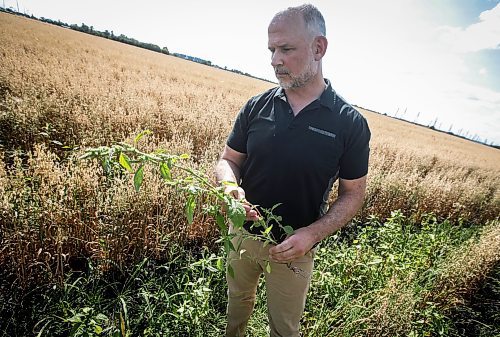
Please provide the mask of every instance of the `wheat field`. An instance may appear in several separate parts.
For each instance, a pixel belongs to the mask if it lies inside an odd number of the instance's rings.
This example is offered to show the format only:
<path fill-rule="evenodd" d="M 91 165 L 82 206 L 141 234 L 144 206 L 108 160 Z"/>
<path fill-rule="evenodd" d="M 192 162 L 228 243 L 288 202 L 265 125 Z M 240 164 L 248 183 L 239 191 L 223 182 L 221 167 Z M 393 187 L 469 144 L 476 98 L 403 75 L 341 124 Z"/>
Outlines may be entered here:
<path fill-rule="evenodd" d="M 132 177 L 126 176 L 111 184 L 105 180 L 99 163 L 77 160 L 87 147 L 111 144 L 120 141 L 131 141 L 140 131 L 148 129 L 154 132 L 140 144 L 144 150 L 164 149 L 173 154 L 190 153 L 192 167 L 211 174 L 236 115 L 248 98 L 276 85 L 233 73 L 16 16 L 0 13 L 0 189 L 0 211 L 1 235 L 0 265 L 20 284 L 28 284 L 34 280 L 60 278 L 68 270 L 78 269 L 81 258 L 109 261 L 123 266 L 146 255 L 167 260 L 169 241 L 183 242 L 188 246 L 211 245 L 217 237 L 217 230 L 212 220 L 197 214 L 193 225 L 188 226 L 183 216 L 181 196 L 165 186 L 154 174 L 149 174 L 139 194 L 131 186 Z M 371 153 L 366 202 L 355 219 L 362 222 L 370 216 L 386 219 L 394 209 L 417 221 L 428 214 L 457 223 L 483 224 L 498 218 L 500 211 L 500 154 L 499 150 L 384 116 L 359 107 L 372 129 Z"/>

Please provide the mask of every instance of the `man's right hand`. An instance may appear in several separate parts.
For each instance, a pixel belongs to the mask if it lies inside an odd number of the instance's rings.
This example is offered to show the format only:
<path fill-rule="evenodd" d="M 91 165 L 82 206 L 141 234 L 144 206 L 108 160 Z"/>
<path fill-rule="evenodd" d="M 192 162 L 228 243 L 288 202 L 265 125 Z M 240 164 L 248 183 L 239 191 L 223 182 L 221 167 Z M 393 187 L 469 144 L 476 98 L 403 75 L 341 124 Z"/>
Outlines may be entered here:
<path fill-rule="evenodd" d="M 226 194 L 230 195 L 241 202 L 246 212 L 246 220 L 251 221 L 255 221 L 260 219 L 259 213 L 251 204 L 246 201 L 244 190 L 235 183 L 240 180 L 240 169 L 247 157 L 246 153 L 242 153 L 235 150 L 226 145 L 219 161 L 218 161 L 215 171 L 216 181 L 220 183 L 225 181 L 230 183 L 226 184 L 224 191 Z"/>
<path fill-rule="evenodd" d="M 249 221 L 256 221 L 260 219 L 258 212 L 252 207 L 252 205 L 247 202 L 245 198 L 245 193 L 243 189 L 241 187 L 232 185 L 227 185 L 224 190 L 225 193 L 232 196 L 232 197 L 241 202 L 246 212 L 246 220 Z"/>

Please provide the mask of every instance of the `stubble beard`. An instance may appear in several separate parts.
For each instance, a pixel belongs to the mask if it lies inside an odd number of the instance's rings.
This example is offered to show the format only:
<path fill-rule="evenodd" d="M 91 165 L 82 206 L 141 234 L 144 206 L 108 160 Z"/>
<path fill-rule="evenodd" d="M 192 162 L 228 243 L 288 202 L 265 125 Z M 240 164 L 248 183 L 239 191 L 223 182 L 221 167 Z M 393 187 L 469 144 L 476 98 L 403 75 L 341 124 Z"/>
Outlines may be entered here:
<path fill-rule="evenodd" d="M 288 78 L 278 78 L 279 85 L 285 90 L 290 89 L 294 89 L 303 87 L 307 84 L 316 76 L 317 72 L 313 67 L 312 63 L 308 63 L 308 64 L 304 71 L 297 75 L 293 75 L 289 73 L 287 69 L 282 67 L 280 68 L 275 68 L 275 73 L 284 73 L 288 74 Z"/>

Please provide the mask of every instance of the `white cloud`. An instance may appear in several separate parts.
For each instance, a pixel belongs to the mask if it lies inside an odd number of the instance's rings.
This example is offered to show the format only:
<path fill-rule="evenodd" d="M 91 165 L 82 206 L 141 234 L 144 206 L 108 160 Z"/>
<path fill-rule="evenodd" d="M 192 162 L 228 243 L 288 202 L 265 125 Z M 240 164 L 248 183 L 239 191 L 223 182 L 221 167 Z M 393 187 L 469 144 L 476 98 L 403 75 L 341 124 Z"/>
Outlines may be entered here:
<path fill-rule="evenodd" d="M 453 124 L 453 130 L 463 129 L 471 135 L 478 134 L 484 141 L 485 137 L 500 144 L 499 134 L 494 125 L 500 118 L 500 92 L 467 82 L 472 76 L 487 75 L 487 63 L 471 69 L 465 59 L 463 50 L 472 50 L 495 47 L 493 41 L 500 42 L 500 33 L 494 34 L 500 27 L 500 5 L 489 11 L 483 12 L 479 17 L 480 22 L 464 29 L 449 27 L 445 30 L 434 26 L 416 13 L 427 9 L 418 7 L 418 3 L 407 3 L 403 6 L 388 8 L 369 7 L 369 10 L 355 12 L 350 10 L 342 14 L 337 7 L 337 17 L 332 18 L 335 25 L 334 37 L 330 37 L 330 49 L 325 61 L 325 75 L 332 78 L 334 85 L 345 98 L 358 105 L 394 116 L 398 110 L 398 116 L 413 121 L 418 117 L 418 123 L 430 124 L 437 118 L 437 125 L 446 130 Z M 454 37 L 443 40 L 445 32 L 456 32 Z M 475 44 L 466 43 L 467 38 Z M 460 45 L 468 46 L 459 50 Z"/>
<path fill-rule="evenodd" d="M 479 17 L 480 21 L 465 28 L 444 26 L 438 28 L 438 33 L 442 41 L 456 51 L 461 52 L 473 52 L 485 49 L 500 49 L 500 2 L 497 6 L 489 10 L 482 12 Z"/>

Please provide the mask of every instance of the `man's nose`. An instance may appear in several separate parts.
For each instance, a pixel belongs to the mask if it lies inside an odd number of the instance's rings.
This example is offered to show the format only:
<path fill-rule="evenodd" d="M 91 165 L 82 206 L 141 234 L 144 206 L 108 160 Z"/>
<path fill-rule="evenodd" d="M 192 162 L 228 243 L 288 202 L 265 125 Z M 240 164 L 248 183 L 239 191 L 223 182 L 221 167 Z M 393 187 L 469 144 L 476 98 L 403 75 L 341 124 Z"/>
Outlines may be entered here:
<path fill-rule="evenodd" d="M 278 51 L 276 51 L 272 53 L 271 60 L 271 65 L 274 67 L 281 65 L 283 65 L 283 63 L 281 55 Z"/>

